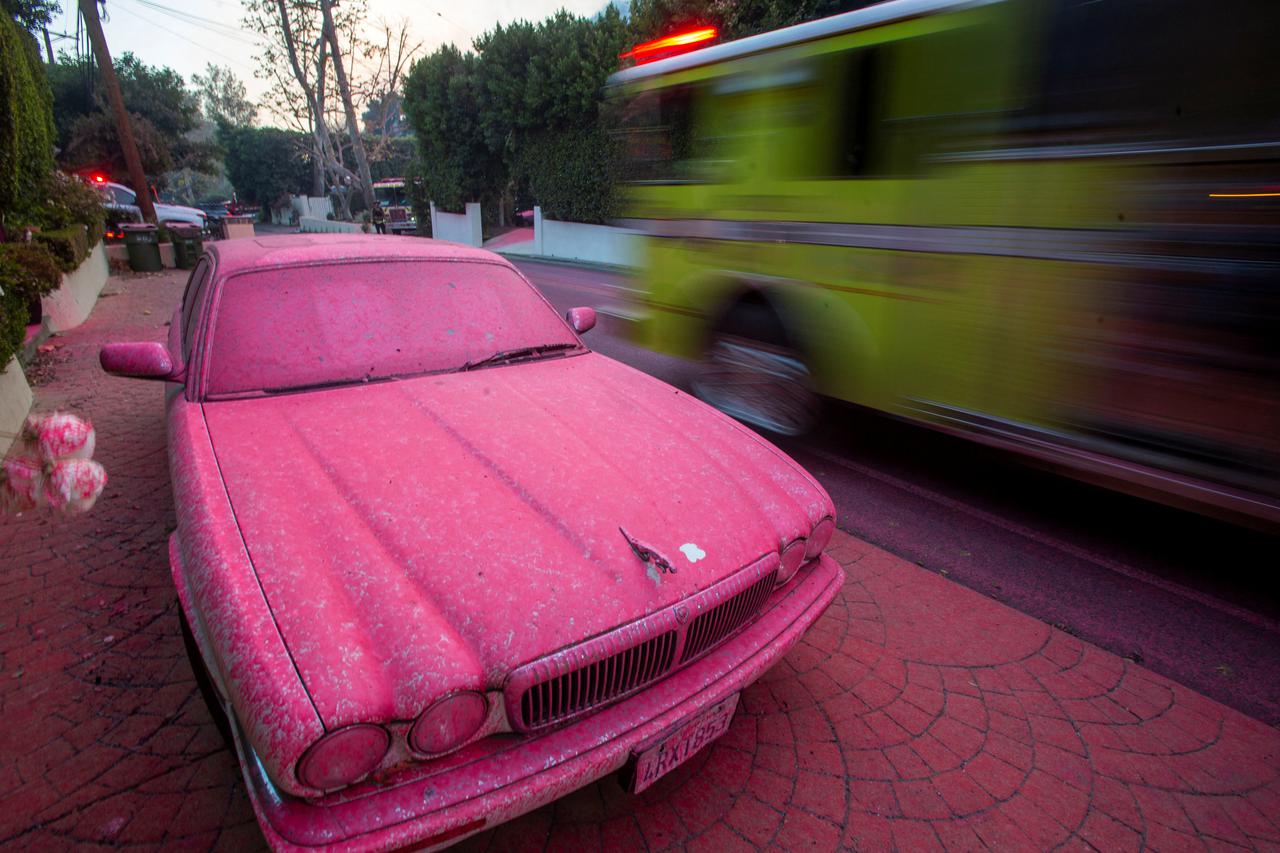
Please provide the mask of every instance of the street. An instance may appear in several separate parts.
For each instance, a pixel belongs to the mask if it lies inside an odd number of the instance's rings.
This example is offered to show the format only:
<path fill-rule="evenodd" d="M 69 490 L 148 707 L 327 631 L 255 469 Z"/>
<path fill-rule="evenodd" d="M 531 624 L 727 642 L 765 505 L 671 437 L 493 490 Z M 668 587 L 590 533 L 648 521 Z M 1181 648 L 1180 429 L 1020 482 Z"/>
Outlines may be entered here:
<path fill-rule="evenodd" d="M 1280 544 L 1275 537 L 1035 470 L 1001 453 L 965 441 L 848 406 L 831 405 L 818 432 L 801 439 L 771 438 L 818 477 L 835 500 L 841 529 L 1123 657 L 1131 659 L 1271 725 L 1280 725 L 1280 601 L 1270 575 L 1280 562 Z M 585 268 L 520 261 L 521 268 L 560 311 L 583 304 L 614 312 L 627 306 L 626 280 L 618 274 Z M 586 341 L 596 350 L 686 389 L 693 365 L 628 344 L 622 325 L 606 313 Z"/>

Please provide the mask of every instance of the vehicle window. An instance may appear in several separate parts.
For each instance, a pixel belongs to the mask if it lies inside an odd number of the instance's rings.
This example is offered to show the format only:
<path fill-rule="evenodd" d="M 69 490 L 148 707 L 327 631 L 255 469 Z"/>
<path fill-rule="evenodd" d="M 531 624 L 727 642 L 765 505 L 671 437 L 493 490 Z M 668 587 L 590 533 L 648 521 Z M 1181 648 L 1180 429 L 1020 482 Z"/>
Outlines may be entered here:
<path fill-rule="evenodd" d="M 547 345 L 579 345 L 568 327 L 532 287 L 510 269 L 491 263 L 435 261 L 387 261 L 265 270 L 233 276 L 222 283 L 212 334 L 208 390 L 211 395 L 282 391 L 455 370 L 501 351 Z"/>
<path fill-rule="evenodd" d="M 614 107 L 619 111 L 615 122 L 621 132 L 626 180 L 648 182 L 677 182 L 689 179 L 689 163 L 694 157 L 694 124 L 695 90 L 690 84 L 643 92 Z"/>
<path fill-rule="evenodd" d="M 843 58 L 843 85 L 841 101 L 842 117 L 837 129 L 837 138 L 835 175 L 843 177 L 864 177 L 883 173 L 885 142 L 882 101 L 885 87 L 881 76 L 882 51 L 874 47 L 851 52 Z"/>
<path fill-rule="evenodd" d="M 1242 21 L 1275 21 L 1275 0 L 1236 0 L 1228 13 L 1218 5 L 1197 0 L 1135 0 L 1125 3 L 1084 3 L 1055 0 L 1049 4 L 1049 39 L 1040 53 L 1043 63 L 1040 96 L 1032 111 L 1041 130 L 1075 141 L 1166 140 L 1209 138 L 1275 138 L 1280 112 L 1280 55 L 1271 39 L 1240 37 Z"/>
<path fill-rule="evenodd" d="M 203 295 L 209 275 L 210 265 L 207 260 L 201 260 L 193 271 L 184 294 L 181 317 L 183 334 L 182 341 L 184 364 L 189 364 L 191 360 L 192 347 L 200 312 L 197 307 Z"/>
<path fill-rule="evenodd" d="M 109 188 L 117 204 L 126 205 L 131 205 L 135 203 L 136 194 L 131 191 L 118 187 L 111 187 Z"/>

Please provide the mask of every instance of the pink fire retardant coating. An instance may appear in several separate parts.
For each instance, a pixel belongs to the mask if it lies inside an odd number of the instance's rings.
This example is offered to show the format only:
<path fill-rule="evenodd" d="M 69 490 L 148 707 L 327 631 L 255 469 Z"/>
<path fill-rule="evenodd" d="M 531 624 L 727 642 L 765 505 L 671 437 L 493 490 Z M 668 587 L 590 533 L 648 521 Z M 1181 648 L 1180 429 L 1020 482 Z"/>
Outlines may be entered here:
<path fill-rule="evenodd" d="M 50 507 L 72 513 L 85 512 L 91 509 L 107 483 L 106 470 L 98 463 L 90 459 L 72 458 L 54 462 L 44 484 L 45 500 Z"/>
<path fill-rule="evenodd" d="M 412 729 L 409 737 L 411 746 L 418 752 L 428 756 L 443 753 L 460 745 L 478 730 L 485 719 L 488 709 L 483 695 L 473 692 L 465 692 L 446 697 L 436 702 L 423 713 Z"/>
<path fill-rule="evenodd" d="M 44 504 L 45 494 L 44 485 L 45 475 L 39 463 L 29 457 L 19 456 L 5 459 L 0 470 L 3 474 L 0 478 L 0 508 L 11 513 L 22 513 L 38 508 Z"/>
<path fill-rule="evenodd" d="M 757 679 L 821 614 L 839 587 L 840 569 L 824 557 L 813 560 L 788 584 L 772 586 L 782 546 L 808 536 L 835 508 L 818 482 L 768 442 L 689 395 L 591 351 L 512 265 L 491 253 L 429 240 L 300 235 L 214 243 L 197 268 L 162 352 L 139 358 L 143 344 L 108 344 L 100 359 L 108 372 L 172 382 L 166 399 L 170 466 L 177 520 L 169 557 L 179 600 L 232 731 L 264 834 L 275 849 L 321 845 L 365 849 L 451 840 L 526 811 L 624 766 L 632 749 Z M 701 614 L 740 612 L 742 583 L 752 584 L 753 615 L 683 659 L 684 644 L 635 688 L 574 707 L 574 716 L 533 730 L 520 716 L 512 673 L 542 671 L 605 637 L 622 654 L 663 624 L 667 639 L 687 636 Z"/>
<path fill-rule="evenodd" d="M 65 459 L 91 459 L 95 446 L 95 432 L 91 422 L 69 413 L 58 412 L 50 415 L 28 417 L 24 429 L 24 435 L 35 447 L 42 461 L 49 462 Z"/>

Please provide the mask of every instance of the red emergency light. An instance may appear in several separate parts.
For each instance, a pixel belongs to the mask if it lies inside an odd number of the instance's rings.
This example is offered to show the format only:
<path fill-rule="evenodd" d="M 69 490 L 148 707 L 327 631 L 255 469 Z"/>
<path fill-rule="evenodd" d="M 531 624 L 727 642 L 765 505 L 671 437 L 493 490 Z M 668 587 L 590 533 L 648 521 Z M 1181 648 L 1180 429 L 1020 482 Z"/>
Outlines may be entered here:
<path fill-rule="evenodd" d="M 102 184 L 106 183 L 106 176 L 100 173 L 96 173 L 91 176 L 92 182 L 98 184 Z"/>
<path fill-rule="evenodd" d="M 619 59 L 634 59 L 637 64 L 654 61 L 693 49 L 717 38 L 719 30 L 715 27 L 703 27 L 654 40 L 637 45 L 630 50 L 619 55 Z"/>

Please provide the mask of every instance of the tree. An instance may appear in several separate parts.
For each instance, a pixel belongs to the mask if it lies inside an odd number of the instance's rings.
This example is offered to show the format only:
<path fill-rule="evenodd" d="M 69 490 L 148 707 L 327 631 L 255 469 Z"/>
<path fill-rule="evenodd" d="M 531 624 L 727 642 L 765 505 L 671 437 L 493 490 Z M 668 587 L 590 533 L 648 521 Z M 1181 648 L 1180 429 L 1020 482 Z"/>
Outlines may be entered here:
<path fill-rule="evenodd" d="M 444 209 L 461 210 L 466 201 L 494 199 L 503 182 L 503 165 L 486 144 L 481 114 L 482 84 L 478 71 L 479 59 L 475 54 L 464 54 L 452 45 L 446 45 L 414 64 L 405 81 L 405 108 L 418 142 L 418 167 L 425 197 Z"/>
<path fill-rule="evenodd" d="M 148 66 L 130 52 L 112 59 L 125 107 L 131 116 L 145 120 L 145 127 L 136 133 L 147 138 L 138 140 L 146 172 L 155 176 L 171 168 L 189 168 L 205 172 L 213 171 L 216 152 L 211 144 L 190 137 L 201 121 L 200 102 L 187 88 L 184 79 L 171 69 Z M 106 98 L 87 59 L 76 60 L 62 53 L 57 63 L 47 69 L 53 95 L 61 162 L 69 169 L 115 162 L 114 158 L 106 156 L 106 146 L 119 142 L 98 117 L 107 113 Z"/>
<path fill-rule="evenodd" d="M 128 170 L 116 122 L 110 114 L 103 112 L 94 112 L 79 117 L 72 126 L 67 147 L 61 152 L 60 159 L 65 166 L 73 170 L 93 169 L 106 171 L 110 175 L 126 175 Z M 170 147 L 164 136 L 146 117 L 136 113 L 129 114 L 135 144 L 141 159 L 143 171 L 152 176 L 157 176 L 172 169 L 174 162 Z"/>
<path fill-rule="evenodd" d="M 323 31 L 333 55 L 335 76 L 344 109 L 348 131 L 359 172 L 360 184 L 366 208 L 372 209 L 374 201 L 372 183 L 367 155 L 360 132 L 358 116 L 354 103 L 350 83 L 343 61 L 343 56 L 332 12 L 332 0 L 319 0 L 323 21 Z"/>
<path fill-rule="evenodd" d="M 381 160 L 381 151 L 390 141 L 407 134 L 409 130 L 405 119 L 400 91 L 411 63 L 422 47 L 422 41 L 411 42 L 411 27 L 406 19 L 394 26 L 383 21 L 380 26 L 380 42 L 367 44 L 366 59 L 373 63 L 360 83 L 360 96 L 366 105 L 361 116 L 364 123 L 363 133 L 371 139 L 370 161 Z"/>
<path fill-rule="evenodd" d="M 192 74 L 192 83 L 206 119 L 215 123 L 222 122 L 235 126 L 248 126 L 254 124 L 257 107 L 248 99 L 246 87 L 236 76 L 229 66 L 220 66 L 208 63 L 205 74 Z"/>
<path fill-rule="evenodd" d="M 56 15 L 60 14 L 62 10 L 59 0 L 0 0 L 0 7 L 30 33 L 45 31 Z"/>
<path fill-rule="evenodd" d="M 341 137 L 330 130 L 339 122 L 339 115 L 328 97 L 334 64 L 320 11 L 308 0 L 245 0 L 244 26 L 263 35 L 258 76 L 269 83 L 264 105 L 292 129 L 308 134 L 311 139 L 313 173 L 311 195 L 323 195 L 326 183 L 333 186 L 349 184 L 355 175 L 346 165 Z M 333 16 L 336 32 L 348 46 L 347 55 L 352 60 L 357 50 L 357 30 L 365 15 L 364 0 L 344 4 Z M 350 218 L 343 193 L 337 200 L 344 218 Z"/>
<path fill-rule="evenodd" d="M 499 222 L 526 191 L 547 204 L 548 212 L 585 221 L 603 221 L 612 213 L 612 140 L 601 131 L 599 115 L 603 87 L 629 40 L 628 26 L 617 9 L 610 6 L 593 20 L 562 11 L 536 25 L 524 21 L 498 27 L 475 40 L 475 54 L 461 54 L 451 45 L 414 64 L 405 87 L 406 109 L 417 135 L 423 188 L 440 205 L 453 206 L 469 200 L 498 203 Z"/>
<path fill-rule="evenodd" d="M 273 128 L 258 128 L 220 123 L 218 130 L 218 139 L 225 152 L 225 163 L 227 175 L 241 200 L 269 206 L 284 194 L 304 194 L 310 182 L 309 135 Z"/>
<path fill-rule="evenodd" d="M 99 99 L 97 75 L 91 63 L 86 59 L 76 59 L 63 52 L 55 63 L 46 67 L 46 73 L 53 96 L 53 113 L 57 131 L 57 147 L 64 150 L 71 136 L 71 129 L 77 120 L 90 113 L 102 111 L 103 107 Z"/>
<path fill-rule="evenodd" d="M 54 130 L 51 113 L 51 99 L 40 61 L 38 48 L 30 35 L 19 28 L 13 20 L 6 17 L 0 20 L 0 101 L 4 106 L 0 111 L 0 219 L 8 212 L 32 202 L 40 185 L 53 167 L 52 148 Z"/>

